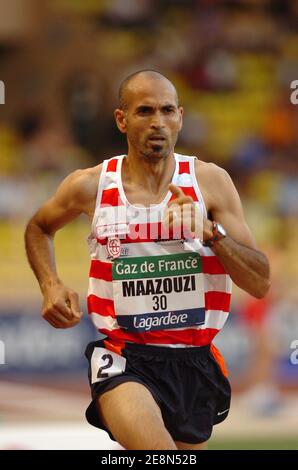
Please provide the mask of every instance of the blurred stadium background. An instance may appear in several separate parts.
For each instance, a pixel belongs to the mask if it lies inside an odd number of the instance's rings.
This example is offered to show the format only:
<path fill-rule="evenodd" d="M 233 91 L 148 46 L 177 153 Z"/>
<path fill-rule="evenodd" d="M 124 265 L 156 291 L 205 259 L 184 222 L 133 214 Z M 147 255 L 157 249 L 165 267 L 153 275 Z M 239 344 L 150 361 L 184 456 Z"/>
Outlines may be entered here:
<path fill-rule="evenodd" d="M 138 69 L 154 68 L 167 75 L 177 86 L 186 115 L 177 150 L 223 166 L 231 175 L 240 193 L 247 218 L 260 246 L 269 256 L 272 266 L 272 288 L 267 298 L 258 301 L 235 288 L 231 316 L 217 343 L 227 359 L 234 395 L 231 417 L 215 429 L 210 445 L 214 449 L 298 449 L 298 368 L 289 357 L 296 358 L 293 341 L 298 340 L 297 238 L 298 232 L 298 107 L 290 102 L 290 83 L 298 77 L 298 2 L 294 0 L 83 0 L 0 0 L 0 78 L 5 84 L 5 105 L 0 105 L 0 355 L 0 448 L 81 448 L 108 449 L 117 447 L 101 432 L 84 422 L 84 412 L 89 400 L 84 347 L 97 336 L 87 318 L 75 329 L 63 331 L 53 329 L 40 318 L 41 294 L 25 259 L 23 233 L 26 222 L 41 203 L 51 195 L 64 176 L 74 169 L 91 166 L 112 155 L 125 152 L 125 142 L 116 129 L 113 118 L 119 83 L 128 74 Z M 89 262 L 85 240 L 90 229 L 83 217 L 56 235 L 56 247 L 59 272 L 65 283 L 79 292 L 84 310 Z"/>

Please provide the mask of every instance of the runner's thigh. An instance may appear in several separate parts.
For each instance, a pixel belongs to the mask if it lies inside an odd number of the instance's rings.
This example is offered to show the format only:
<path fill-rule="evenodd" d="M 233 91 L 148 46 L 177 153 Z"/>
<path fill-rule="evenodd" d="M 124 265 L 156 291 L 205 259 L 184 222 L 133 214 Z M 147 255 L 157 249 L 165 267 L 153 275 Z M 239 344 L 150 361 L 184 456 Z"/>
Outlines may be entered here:
<path fill-rule="evenodd" d="M 162 417 L 160 409 L 149 390 L 141 384 L 133 381 L 123 383 L 104 393 L 97 399 L 97 407 L 103 422 L 120 444 L 126 448 L 135 450 L 142 449 L 146 450 L 155 449 L 164 449 L 162 450 L 176 449 L 175 443 L 166 429 Z"/>

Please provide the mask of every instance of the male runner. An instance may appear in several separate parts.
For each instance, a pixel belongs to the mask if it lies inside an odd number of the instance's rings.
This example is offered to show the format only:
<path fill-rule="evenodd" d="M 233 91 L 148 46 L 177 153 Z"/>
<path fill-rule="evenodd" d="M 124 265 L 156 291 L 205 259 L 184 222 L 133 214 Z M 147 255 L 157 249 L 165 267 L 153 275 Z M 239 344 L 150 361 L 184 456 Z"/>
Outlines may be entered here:
<path fill-rule="evenodd" d="M 225 323 L 228 315 L 231 291 L 231 279 L 241 288 L 258 298 L 264 297 L 269 287 L 269 265 L 266 256 L 258 250 L 244 218 L 238 194 L 228 174 L 216 165 L 175 153 L 174 149 L 182 123 L 183 111 L 172 83 L 160 73 L 146 70 L 135 73 L 123 81 L 119 93 L 119 108 L 114 112 L 118 129 L 127 136 L 128 155 L 113 157 L 94 167 L 73 172 L 62 182 L 55 195 L 42 206 L 29 222 L 25 234 L 27 255 L 44 297 L 43 316 L 55 328 L 69 328 L 79 323 L 81 316 L 78 294 L 66 287 L 56 272 L 53 243 L 54 233 L 82 213 L 87 214 L 92 222 L 89 244 L 91 259 L 88 299 L 89 313 L 97 328 L 106 338 L 88 345 L 86 354 L 90 362 L 89 376 L 93 399 L 86 413 L 89 422 L 105 430 L 126 449 L 202 449 L 211 434 L 213 425 L 226 418 L 230 404 L 230 388 L 223 360 L 211 341 Z M 178 227 L 183 231 L 176 237 Z"/>

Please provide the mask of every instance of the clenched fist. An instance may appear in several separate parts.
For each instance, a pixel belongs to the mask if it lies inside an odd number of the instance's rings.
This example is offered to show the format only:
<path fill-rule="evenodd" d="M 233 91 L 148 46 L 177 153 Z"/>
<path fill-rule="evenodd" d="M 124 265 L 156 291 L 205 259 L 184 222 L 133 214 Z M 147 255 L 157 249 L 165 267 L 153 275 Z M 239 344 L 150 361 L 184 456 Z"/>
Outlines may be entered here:
<path fill-rule="evenodd" d="M 80 310 L 78 294 L 65 286 L 61 283 L 55 283 L 43 289 L 44 299 L 42 314 L 43 318 L 56 328 L 69 328 L 78 324 L 82 316 L 82 312 Z"/>

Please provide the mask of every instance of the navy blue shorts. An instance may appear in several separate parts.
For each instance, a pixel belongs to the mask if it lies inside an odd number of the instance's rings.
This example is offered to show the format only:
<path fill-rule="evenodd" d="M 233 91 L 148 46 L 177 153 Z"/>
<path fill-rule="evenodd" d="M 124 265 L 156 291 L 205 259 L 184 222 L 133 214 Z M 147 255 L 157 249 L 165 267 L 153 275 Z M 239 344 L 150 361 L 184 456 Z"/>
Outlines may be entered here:
<path fill-rule="evenodd" d="M 230 409 L 231 390 L 229 382 L 225 376 L 210 350 L 209 346 L 186 348 L 176 348 L 142 345 L 126 343 L 121 356 L 105 348 L 104 339 L 88 344 L 85 354 L 89 361 L 89 380 L 91 388 L 92 400 L 86 412 L 87 421 L 94 426 L 107 431 L 111 439 L 115 440 L 112 434 L 101 422 L 96 406 L 96 400 L 100 395 L 122 383 L 130 381 L 138 382 L 148 388 L 160 408 L 165 426 L 174 440 L 194 444 L 200 443 L 208 440 L 211 435 L 213 426 L 226 418 Z"/>

